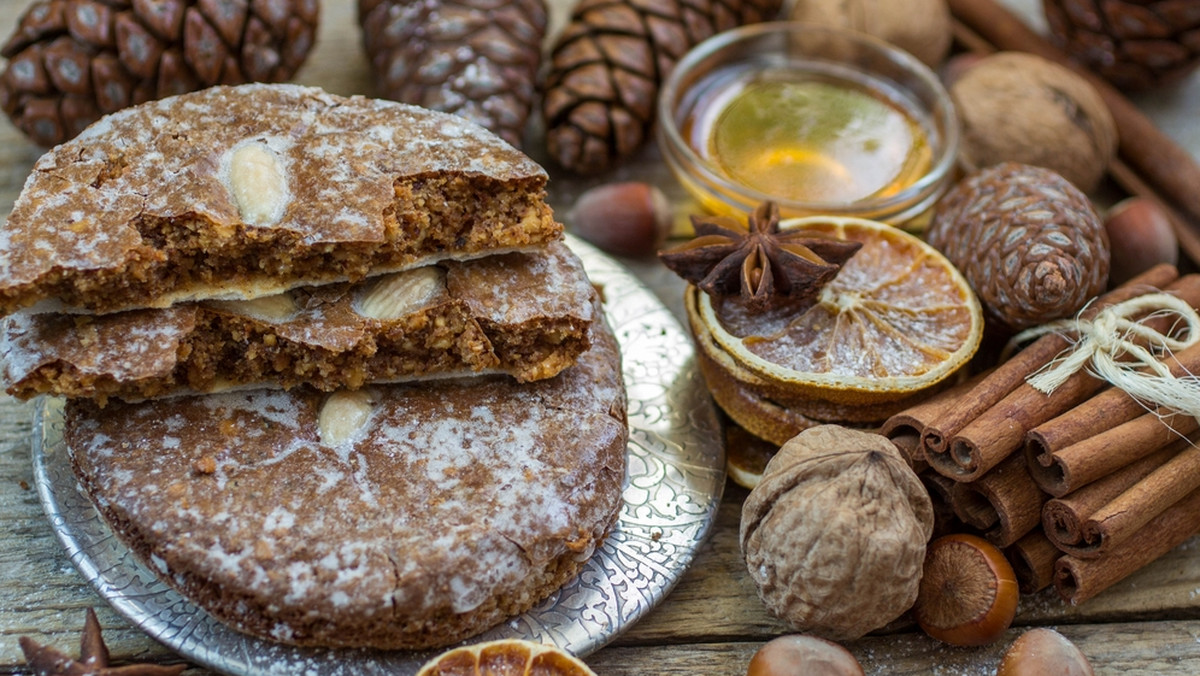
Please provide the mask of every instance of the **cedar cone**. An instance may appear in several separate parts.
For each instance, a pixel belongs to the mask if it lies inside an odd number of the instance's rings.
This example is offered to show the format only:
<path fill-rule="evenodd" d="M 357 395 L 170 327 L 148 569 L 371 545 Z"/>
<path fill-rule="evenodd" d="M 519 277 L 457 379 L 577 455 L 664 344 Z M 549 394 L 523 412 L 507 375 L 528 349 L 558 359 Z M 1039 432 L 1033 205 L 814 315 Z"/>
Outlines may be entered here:
<path fill-rule="evenodd" d="M 304 61 L 314 42 L 319 10 L 317 0 L 244 0 L 236 3 L 217 0 L 44 0 L 34 3 L 21 18 L 16 29 L 0 52 L 9 61 L 0 79 L 0 105 L 19 129 L 37 143 L 48 147 L 72 138 L 100 116 L 132 105 L 217 84 L 237 84 L 256 81 L 277 82 L 290 78 Z"/>
<path fill-rule="evenodd" d="M 1200 0 L 1043 0 L 1043 7 L 1052 36 L 1058 45 L 1079 63 L 1122 89 L 1146 89 L 1179 81 L 1200 64 Z"/>
<path fill-rule="evenodd" d="M 1109 243 L 1101 220 L 1086 195 L 1060 175 L 1040 167 L 1009 162 L 983 169 L 966 177 L 939 202 L 926 236 L 928 242 L 943 252 L 971 284 L 991 318 L 1015 331 L 1076 314 L 1087 302 L 1105 289 L 1110 265 Z"/>
<path fill-rule="evenodd" d="M 543 0 L 359 0 L 358 9 L 364 44 L 379 94 L 391 99 L 460 115 L 489 129 L 518 148 L 533 104 L 542 43 L 547 25 L 547 10 Z"/>
<path fill-rule="evenodd" d="M 551 157 L 566 169 L 585 174 L 599 173 L 636 152 L 648 138 L 654 119 L 659 88 L 679 59 L 694 45 L 717 33 L 740 25 L 774 19 L 783 0 L 582 0 L 552 50 L 550 66 L 542 82 L 547 149 Z"/>

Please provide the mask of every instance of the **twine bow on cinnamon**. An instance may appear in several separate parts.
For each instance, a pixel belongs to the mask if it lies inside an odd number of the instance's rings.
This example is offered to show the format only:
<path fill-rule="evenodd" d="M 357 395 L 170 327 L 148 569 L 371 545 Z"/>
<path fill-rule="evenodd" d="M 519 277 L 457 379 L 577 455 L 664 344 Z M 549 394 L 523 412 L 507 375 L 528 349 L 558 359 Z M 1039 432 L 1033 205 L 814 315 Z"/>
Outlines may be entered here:
<path fill-rule="evenodd" d="M 1200 314 L 1185 301 L 1166 293 L 1151 293 L 1107 307 L 1090 319 L 1078 317 L 1060 320 L 1026 330 L 1013 337 L 1010 346 L 1053 332 L 1070 332 L 1077 336 L 1073 346 L 1027 378 L 1028 385 L 1049 395 L 1073 374 L 1083 368 L 1142 402 L 1180 411 L 1200 420 L 1200 377 L 1191 374 L 1181 377 L 1174 376 L 1158 356 L 1177 352 L 1200 341 Z M 1150 317 L 1171 314 L 1179 316 L 1172 329 L 1162 333 L 1142 323 Z"/>

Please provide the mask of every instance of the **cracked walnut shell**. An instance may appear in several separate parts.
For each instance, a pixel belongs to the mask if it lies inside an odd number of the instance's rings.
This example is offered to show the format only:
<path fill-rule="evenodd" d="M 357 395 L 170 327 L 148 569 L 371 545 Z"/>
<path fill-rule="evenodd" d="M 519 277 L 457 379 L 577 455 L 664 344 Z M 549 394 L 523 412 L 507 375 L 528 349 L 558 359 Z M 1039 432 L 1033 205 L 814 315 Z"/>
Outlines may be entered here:
<path fill-rule="evenodd" d="M 785 443 L 766 468 L 761 481 L 743 503 L 739 543 L 750 574 L 767 609 L 797 630 L 835 640 L 853 640 L 894 620 L 910 608 L 916 598 L 927 544 L 933 530 L 933 512 L 929 495 L 890 440 L 878 435 L 831 424 L 808 429 Z"/>

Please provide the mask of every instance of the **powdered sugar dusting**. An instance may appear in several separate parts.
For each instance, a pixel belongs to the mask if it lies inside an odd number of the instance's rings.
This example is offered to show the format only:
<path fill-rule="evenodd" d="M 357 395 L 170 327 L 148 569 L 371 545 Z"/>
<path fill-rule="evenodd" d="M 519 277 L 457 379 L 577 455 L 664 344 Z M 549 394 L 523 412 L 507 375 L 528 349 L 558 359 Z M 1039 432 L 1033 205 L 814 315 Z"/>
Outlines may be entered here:
<path fill-rule="evenodd" d="M 595 291 L 574 254 L 564 243 L 553 243 L 538 255 L 515 253 L 502 256 L 493 256 L 466 264 L 451 264 L 446 283 L 452 294 L 464 298 L 470 305 L 473 313 L 498 323 L 517 325 L 548 314 L 575 313 L 581 320 L 592 321 L 595 317 L 591 301 Z M 554 289 L 554 294 L 547 295 L 545 289 Z"/>

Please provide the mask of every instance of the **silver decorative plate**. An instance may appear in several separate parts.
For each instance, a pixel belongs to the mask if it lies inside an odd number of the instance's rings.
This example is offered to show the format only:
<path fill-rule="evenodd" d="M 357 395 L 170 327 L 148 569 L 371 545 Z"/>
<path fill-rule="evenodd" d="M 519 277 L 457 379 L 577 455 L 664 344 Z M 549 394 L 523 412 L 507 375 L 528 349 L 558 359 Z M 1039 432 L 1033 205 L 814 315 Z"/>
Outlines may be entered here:
<path fill-rule="evenodd" d="M 710 531 L 724 483 L 724 457 L 717 420 L 706 389 L 695 368 L 691 339 L 657 298 L 617 262 L 583 242 L 570 237 L 569 246 L 580 256 L 591 279 L 604 287 L 606 313 L 621 346 L 628 395 L 630 432 L 624 502 L 616 529 L 590 559 L 578 577 L 530 611 L 474 638 L 470 642 L 516 637 L 554 644 L 583 657 L 609 642 L 661 602 L 679 580 Z M 34 476 L 43 506 L 57 535 L 79 572 L 115 609 L 154 638 L 193 663 L 231 674 L 301 674 L 315 676 L 339 674 L 414 674 L 423 663 L 442 651 L 305 650 L 249 637 L 225 627 L 163 583 L 111 532 L 77 485 L 63 439 L 63 400 L 43 397 L 38 408 L 33 447 Z"/>

